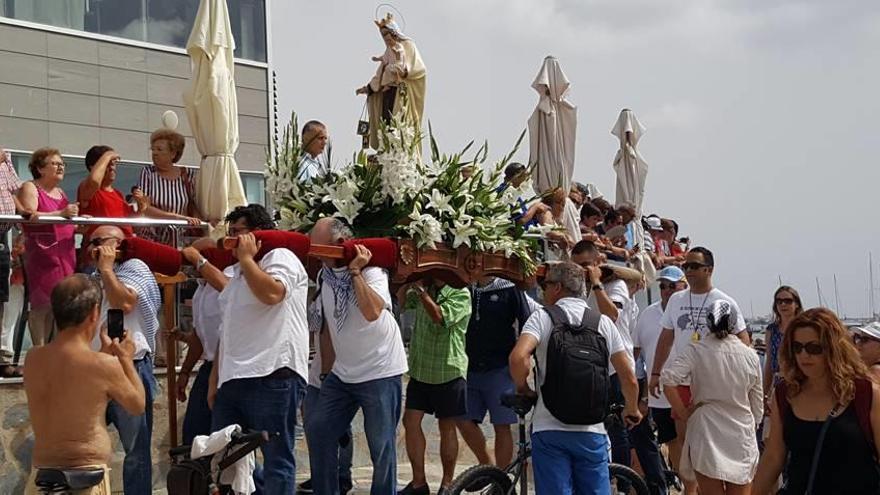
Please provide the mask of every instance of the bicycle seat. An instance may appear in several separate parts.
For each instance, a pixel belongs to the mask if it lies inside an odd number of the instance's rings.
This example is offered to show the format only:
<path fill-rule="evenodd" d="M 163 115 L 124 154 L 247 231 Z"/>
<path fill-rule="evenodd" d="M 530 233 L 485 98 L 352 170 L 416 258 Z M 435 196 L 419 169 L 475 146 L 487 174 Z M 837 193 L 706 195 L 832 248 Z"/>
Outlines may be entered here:
<path fill-rule="evenodd" d="M 36 486 L 45 491 L 50 493 L 65 490 L 75 491 L 87 489 L 97 485 L 103 481 L 105 474 L 104 469 L 98 468 L 68 469 L 46 468 L 38 468 L 35 481 Z"/>
<path fill-rule="evenodd" d="M 501 399 L 502 405 L 511 409 L 519 416 L 524 417 L 532 408 L 535 404 L 537 400 L 528 396 L 519 394 L 502 394 Z"/>

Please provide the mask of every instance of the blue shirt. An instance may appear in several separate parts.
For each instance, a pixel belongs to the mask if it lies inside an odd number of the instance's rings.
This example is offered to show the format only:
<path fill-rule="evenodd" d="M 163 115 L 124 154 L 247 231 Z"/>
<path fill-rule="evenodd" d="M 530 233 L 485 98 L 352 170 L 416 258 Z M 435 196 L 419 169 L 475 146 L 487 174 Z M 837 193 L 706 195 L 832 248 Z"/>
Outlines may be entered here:
<path fill-rule="evenodd" d="M 528 211 L 528 207 L 522 197 L 517 197 L 517 202 L 520 208 L 520 212 L 516 214 L 512 215 L 512 219 L 517 223 L 521 218 L 525 216 Z M 527 230 L 530 227 L 539 225 L 539 222 L 534 217 L 527 222 L 523 224 L 523 228 Z M 504 182 L 495 189 L 496 193 L 500 194 L 506 190 L 509 186 L 509 183 Z"/>

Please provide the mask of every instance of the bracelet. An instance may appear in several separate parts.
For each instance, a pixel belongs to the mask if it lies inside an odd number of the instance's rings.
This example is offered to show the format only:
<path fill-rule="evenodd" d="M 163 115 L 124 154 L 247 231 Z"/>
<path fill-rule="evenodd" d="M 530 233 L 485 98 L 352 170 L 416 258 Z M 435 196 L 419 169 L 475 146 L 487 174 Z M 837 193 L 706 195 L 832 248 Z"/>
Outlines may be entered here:
<path fill-rule="evenodd" d="M 652 371 L 651 376 L 661 376 L 661 373 L 657 372 L 653 372 Z"/>

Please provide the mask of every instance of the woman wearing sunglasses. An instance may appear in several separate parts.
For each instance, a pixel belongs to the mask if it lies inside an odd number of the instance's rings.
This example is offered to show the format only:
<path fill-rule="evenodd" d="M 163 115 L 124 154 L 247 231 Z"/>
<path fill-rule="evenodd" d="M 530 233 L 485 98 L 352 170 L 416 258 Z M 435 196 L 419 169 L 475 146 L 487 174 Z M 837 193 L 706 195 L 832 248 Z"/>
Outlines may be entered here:
<path fill-rule="evenodd" d="M 783 338 L 779 354 L 783 380 L 776 387 L 773 396 L 770 433 L 754 484 L 754 495 L 770 494 L 784 468 L 785 483 L 779 494 L 880 494 L 880 469 L 877 462 L 877 446 L 880 442 L 880 389 L 868 377 L 868 371 L 849 337 L 848 331 L 833 312 L 823 308 L 806 310 L 793 320 Z"/>

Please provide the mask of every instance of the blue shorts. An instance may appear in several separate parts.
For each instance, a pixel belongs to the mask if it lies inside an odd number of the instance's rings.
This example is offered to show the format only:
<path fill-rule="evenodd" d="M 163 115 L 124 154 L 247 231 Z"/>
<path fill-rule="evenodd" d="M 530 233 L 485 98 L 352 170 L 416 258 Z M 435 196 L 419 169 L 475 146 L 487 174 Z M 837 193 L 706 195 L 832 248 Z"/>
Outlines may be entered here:
<path fill-rule="evenodd" d="M 469 372 L 467 379 L 467 418 L 477 423 L 481 423 L 485 417 L 487 410 L 490 414 L 490 422 L 494 425 L 508 425 L 517 423 L 518 418 L 514 412 L 500 403 L 502 394 L 514 392 L 514 386 L 508 367 L 481 372 Z"/>

